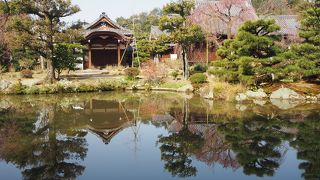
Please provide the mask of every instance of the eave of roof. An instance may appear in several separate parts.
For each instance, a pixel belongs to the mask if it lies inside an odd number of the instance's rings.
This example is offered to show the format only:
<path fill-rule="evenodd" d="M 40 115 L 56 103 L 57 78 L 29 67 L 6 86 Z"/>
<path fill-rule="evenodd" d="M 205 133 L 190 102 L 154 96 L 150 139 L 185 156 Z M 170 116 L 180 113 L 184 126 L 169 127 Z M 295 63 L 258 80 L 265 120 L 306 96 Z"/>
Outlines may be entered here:
<path fill-rule="evenodd" d="M 132 36 L 133 34 L 133 32 L 132 31 L 121 26 L 117 23 L 111 19 L 103 12 L 99 17 L 98 19 L 97 19 L 86 27 L 85 30 L 86 28 L 85 36 L 87 36 L 94 32 L 112 32 L 117 33 L 121 35 L 128 36 Z M 115 27 L 113 28 L 105 28 L 101 29 L 93 28 L 96 26 L 100 23 L 103 18 L 105 18 L 112 27 Z"/>
<path fill-rule="evenodd" d="M 279 33 L 282 34 L 286 35 L 290 35 L 294 36 L 298 35 L 298 31 L 300 27 L 300 24 L 298 20 L 298 16 L 296 15 L 269 15 L 265 16 L 260 16 L 259 18 L 263 19 L 267 19 L 267 18 L 271 19 L 275 19 L 276 22 L 280 27 Z"/>

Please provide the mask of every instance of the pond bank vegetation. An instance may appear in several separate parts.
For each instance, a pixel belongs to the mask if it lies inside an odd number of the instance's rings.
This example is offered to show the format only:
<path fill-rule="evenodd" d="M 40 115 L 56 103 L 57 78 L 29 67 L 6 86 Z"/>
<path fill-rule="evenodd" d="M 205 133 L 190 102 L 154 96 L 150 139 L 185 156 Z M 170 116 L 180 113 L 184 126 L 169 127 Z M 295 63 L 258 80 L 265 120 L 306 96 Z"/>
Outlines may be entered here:
<path fill-rule="evenodd" d="M 260 18 L 251 18 L 237 25 L 237 31 L 223 38 L 210 37 L 220 41 L 212 42 L 206 34 L 210 27 L 191 21 L 196 17 L 215 22 L 203 14 L 197 14 L 193 9 L 198 8 L 194 1 L 182 0 L 170 3 L 147 16 L 153 20 L 140 27 L 143 17 L 137 16 L 139 25 L 132 27 L 131 21 L 119 18 L 118 23 L 127 28 L 139 32 L 135 34 L 140 50 L 134 52 L 132 67 L 96 67 L 100 70 L 75 71 L 78 59 L 82 55 L 80 51 L 83 47 L 77 44 L 83 39 L 81 33 L 84 29 L 82 22 L 77 22 L 71 27 L 59 27 L 66 30 L 59 39 L 64 43 L 54 46 L 54 51 L 43 55 L 35 51 L 38 47 L 28 45 L 22 48 L 17 44 L 9 49 L 4 49 L 12 57 L 12 61 L 1 61 L 0 68 L 0 94 L 17 94 L 21 95 L 95 92 L 125 90 L 166 91 L 185 92 L 197 94 L 206 99 L 244 102 L 248 101 L 277 99 L 310 102 L 319 102 L 320 98 L 319 43 L 319 22 L 313 19 L 319 19 L 319 1 L 306 3 L 304 9 L 296 12 L 301 17 L 297 20 L 301 27 L 296 31 L 297 41 L 286 42 L 286 36 L 278 32 L 282 29 L 276 19 Z M 197 49 L 194 45 L 200 42 L 210 43 L 215 47 L 216 55 L 215 59 L 209 59 L 208 53 L 205 61 L 192 55 L 191 49 Z M 8 13 L 8 22 L 16 22 L 13 27 L 4 27 L 13 32 L 20 32 L 32 40 L 38 45 L 38 37 L 21 30 L 18 22 L 22 21 L 19 13 L 25 14 L 29 17 L 28 21 L 33 22 L 32 13 L 28 12 L 19 12 L 16 19 L 10 19 L 12 15 L 0 8 L 0 13 Z M 170 45 L 174 45 L 181 51 L 175 60 L 160 58 L 170 49 Z M 169 32 L 152 40 L 147 38 L 151 26 L 158 26 L 159 31 Z M 43 57 L 47 63 L 47 70 L 37 70 L 39 56 Z M 57 3 L 51 5 L 53 6 L 74 7 L 71 3 Z M 73 38 L 68 43 L 62 40 L 68 35 Z M 20 53 L 20 49 L 29 49 L 30 51 Z M 74 12 L 61 12 L 70 14 L 80 11 L 76 8 Z M 20 5 L 8 3 L 7 5 L 14 7 Z M 23 40 L 23 36 L 17 36 L 16 39 Z M 14 41 L 6 40 L 9 45 Z M 177 20 L 181 23 L 173 23 Z M 239 18 L 244 14 L 239 14 Z M 16 73 L 7 71 L 17 71 Z"/>

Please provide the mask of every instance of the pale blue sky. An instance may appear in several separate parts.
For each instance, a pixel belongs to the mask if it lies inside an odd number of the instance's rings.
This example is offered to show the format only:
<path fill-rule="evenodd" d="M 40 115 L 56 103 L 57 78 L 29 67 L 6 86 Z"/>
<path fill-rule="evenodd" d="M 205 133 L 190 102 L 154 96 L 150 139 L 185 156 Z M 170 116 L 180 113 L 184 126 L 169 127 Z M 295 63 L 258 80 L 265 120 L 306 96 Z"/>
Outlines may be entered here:
<path fill-rule="evenodd" d="M 84 20 L 89 23 L 91 22 L 97 18 L 98 18 L 101 13 L 102 12 L 106 12 L 107 15 L 114 20 L 116 18 L 121 16 L 128 17 L 133 14 L 134 14 L 145 11 L 149 11 L 156 7 L 162 7 L 167 3 L 173 1 L 171 0 L 72 0 L 73 4 L 76 4 L 80 6 L 81 10 L 82 11 L 76 14 L 71 17 L 66 18 L 66 21 L 79 20 L 77 19 Z"/>

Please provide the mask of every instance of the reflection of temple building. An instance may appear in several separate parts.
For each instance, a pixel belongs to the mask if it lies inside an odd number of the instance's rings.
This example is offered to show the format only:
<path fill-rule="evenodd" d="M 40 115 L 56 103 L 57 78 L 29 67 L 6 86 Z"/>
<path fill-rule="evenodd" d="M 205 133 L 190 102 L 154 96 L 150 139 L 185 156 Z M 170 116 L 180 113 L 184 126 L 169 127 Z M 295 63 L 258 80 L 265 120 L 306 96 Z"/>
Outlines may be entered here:
<path fill-rule="evenodd" d="M 96 135 L 100 138 L 106 143 L 110 142 L 112 138 L 124 129 L 133 125 L 133 114 L 124 108 L 121 102 L 115 101 L 95 100 L 91 100 L 85 104 L 84 109 L 85 116 L 87 123 L 87 129 Z"/>

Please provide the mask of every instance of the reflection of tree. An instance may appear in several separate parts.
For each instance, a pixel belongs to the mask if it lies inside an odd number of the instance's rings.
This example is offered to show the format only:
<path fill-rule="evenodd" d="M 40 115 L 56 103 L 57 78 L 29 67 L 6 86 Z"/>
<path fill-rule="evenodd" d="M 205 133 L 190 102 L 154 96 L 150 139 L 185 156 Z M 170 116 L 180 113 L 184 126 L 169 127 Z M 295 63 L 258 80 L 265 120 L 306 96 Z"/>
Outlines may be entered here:
<path fill-rule="evenodd" d="M 166 137 L 160 135 L 158 143 L 160 143 L 161 159 L 166 162 L 165 165 L 165 169 L 170 172 L 173 176 L 186 177 L 196 176 L 197 172 L 197 168 L 191 165 L 192 161 L 190 155 L 199 151 L 203 143 L 203 139 L 198 135 L 191 132 L 188 127 L 188 120 L 189 110 L 188 103 L 185 99 L 184 104 L 183 112 L 179 111 L 175 111 L 173 115 L 177 121 L 183 124 L 183 128 L 177 133 L 173 133 Z"/>
<path fill-rule="evenodd" d="M 35 116 L 33 117 L 33 121 L 20 119 L 15 115 L 13 121 L 7 121 L 13 124 L 4 125 L 0 126 L 1 132 L 11 132 L 12 136 L 3 141 L 6 144 L 1 144 L 0 158 L 8 162 L 15 164 L 18 168 L 22 169 L 22 173 L 25 179 L 73 179 L 82 174 L 85 168 L 76 161 L 83 160 L 86 155 L 87 150 L 83 132 L 75 130 L 73 130 L 73 136 L 68 136 L 66 132 L 70 133 L 71 127 L 61 126 L 62 123 L 57 123 L 57 120 L 54 115 L 59 113 L 55 111 L 55 106 L 51 104 L 46 104 L 46 107 L 42 109 L 37 121 Z M 41 124 L 42 125 L 36 128 L 36 124 Z M 0 137 L 5 137 L 2 133 Z M 59 119 L 59 122 L 64 121 Z"/>
<path fill-rule="evenodd" d="M 226 123 L 220 126 L 219 129 L 225 135 L 226 141 L 231 142 L 233 151 L 237 154 L 236 157 L 238 161 L 243 167 L 245 174 L 250 175 L 254 174 L 260 177 L 265 176 L 273 176 L 276 170 L 280 165 L 282 156 L 285 152 L 285 149 L 282 144 L 282 140 L 289 139 L 290 135 L 282 130 L 283 122 L 279 120 L 273 119 L 268 119 L 263 117 L 255 116 L 254 118 L 248 119 L 244 121 L 237 121 Z"/>
<path fill-rule="evenodd" d="M 295 140 L 291 142 L 291 145 L 297 149 L 298 151 L 298 156 L 297 154 L 298 159 L 304 160 L 306 160 L 299 165 L 299 169 L 305 170 L 302 176 L 302 177 L 306 179 L 320 179 L 320 143 L 319 139 L 320 129 L 320 113 L 318 112 L 319 113 L 314 113 L 305 119 L 303 123 L 299 123 L 298 128 L 299 132 Z"/>
<path fill-rule="evenodd" d="M 239 168 L 239 164 L 236 159 L 234 153 L 232 152 L 230 144 L 225 142 L 225 141 L 222 135 L 218 132 L 217 131 L 215 127 L 211 126 L 207 127 L 206 125 L 202 125 L 205 130 L 204 131 L 203 135 L 204 139 L 204 143 L 201 149 L 201 151 L 196 154 L 197 159 L 204 162 L 209 166 L 213 166 L 216 162 L 222 165 L 226 168 L 229 167 L 235 169 Z"/>
<path fill-rule="evenodd" d="M 170 172 L 174 176 L 185 177 L 196 176 L 197 169 L 191 165 L 192 161 L 190 158 L 190 153 L 197 152 L 198 148 L 202 146 L 202 141 L 201 137 L 190 132 L 188 128 L 184 128 L 178 133 L 174 133 L 166 137 L 161 136 L 158 142 L 162 145 L 160 146 L 161 154 L 161 159 L 166 162 L 165 165 L 165 169 Z"/>

